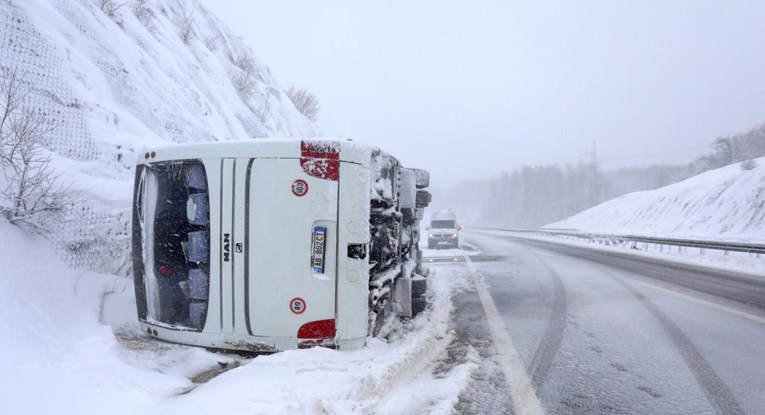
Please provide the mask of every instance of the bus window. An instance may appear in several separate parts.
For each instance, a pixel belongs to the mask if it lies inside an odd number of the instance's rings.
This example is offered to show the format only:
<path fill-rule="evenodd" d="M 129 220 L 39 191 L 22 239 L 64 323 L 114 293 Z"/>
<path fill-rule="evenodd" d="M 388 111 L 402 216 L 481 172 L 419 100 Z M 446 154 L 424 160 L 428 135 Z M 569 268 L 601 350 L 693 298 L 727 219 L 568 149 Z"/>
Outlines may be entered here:
<path fill-rule="evenodd" d="M 134 255 L 142 255 L 148 317 L 150 321 L 199 330 L 203 328 L 206 317 L 209 293 L 209 201 L 204 165 L 198 161 L 176 161 L 145 166 L 139 174 L 143 174 L 141 203 L 142 241 L 143 249 L 134 251 Z"/>

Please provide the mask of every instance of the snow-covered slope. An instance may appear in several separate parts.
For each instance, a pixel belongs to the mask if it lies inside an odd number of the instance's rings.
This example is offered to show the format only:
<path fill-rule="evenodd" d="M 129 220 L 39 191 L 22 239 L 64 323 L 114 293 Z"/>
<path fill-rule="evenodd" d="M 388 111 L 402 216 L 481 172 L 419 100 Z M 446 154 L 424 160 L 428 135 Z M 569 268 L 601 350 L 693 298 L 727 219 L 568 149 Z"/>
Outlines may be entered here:
<path fill-rule="evenodd" d="M 169 142 L 191 142 L 262 137 L 296 137 L 317 135 L 314 126 L 296 110 L 265 66 L 255 58 L 250 49 L 234 36 L 195 0 L 104 1 L 100 0 L 26 0 L 0 2 L 0 82 L 15 72 L 29 93 L 24 103 L 25 110 L 40 113 L 51 130 L 44 141 L 53 158 L 51 166 L 75 195 L 75 201 L 48 231 L 57 252 L 68 265 L 97 270 L 124 272 L 127 256 L 132 167 L 136 156 L 146 146 Z M 110 13 L 109 6 L 121 6 Z"/>
<path fill-rule="evenodd" d="M 568 228 L 603 233 L 735 241 L 765 242 L 765 158 L 757 159 L 757 167 L 751 170 L 744 170 L 737 164 L 704 173 L 656 190 L 631 193 L 592 208 L 567 219 L 545 226 L 549 228 Z"/>

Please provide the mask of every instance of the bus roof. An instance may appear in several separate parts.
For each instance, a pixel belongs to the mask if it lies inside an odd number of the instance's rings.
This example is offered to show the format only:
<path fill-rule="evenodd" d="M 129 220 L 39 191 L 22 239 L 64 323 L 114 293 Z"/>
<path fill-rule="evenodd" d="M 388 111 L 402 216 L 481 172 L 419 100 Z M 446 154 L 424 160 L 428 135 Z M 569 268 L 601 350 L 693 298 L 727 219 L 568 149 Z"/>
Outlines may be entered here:
<path fill-rule="evenodd" d="M 213 158 L 300 158 L 306 151 L 316 154 L 332 154 L 341 161 L 365 165 L 369 165 L 372 154 L 383 151 L 376 147 L 347 140 L 329 139 L 280 139 L 264 138 L 256 139 L 209 142 L 174 144 L 166 145 L 145 149 L 143 154 L 138 158 L 138 164 L 177 160 Z"/>

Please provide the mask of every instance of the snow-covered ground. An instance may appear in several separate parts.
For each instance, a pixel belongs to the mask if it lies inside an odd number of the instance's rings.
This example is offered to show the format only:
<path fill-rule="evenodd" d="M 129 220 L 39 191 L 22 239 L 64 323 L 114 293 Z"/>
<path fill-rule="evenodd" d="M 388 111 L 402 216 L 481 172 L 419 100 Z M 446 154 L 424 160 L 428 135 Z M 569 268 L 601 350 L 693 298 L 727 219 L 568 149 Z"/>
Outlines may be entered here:
<path fill-rule="evenodd" d="M 765 243 L 765 158 L 756 159 L 757 167 L 750 170 L 743 170 L 738 163 L 695 176 L 678 183 L 654 190 L 631 193 L 589 209 L 567 219 L 546 226 L 546 228 L 562 228 L 609 234 L 634 235 L 661 237 L 704 239 L 708 240 Z"/>
<path fill-rule="evenodd" d="M 233 414 L 255 414 L 449 413 L 477 364 L 477 356 L 470 353 L 468 361 L 445 369 L 438 366 L 453 335 L 447 327 L 452 309 L 451 295 L 464 281 L 459 269 L 440 268 L 429 276 L 430 309 L 410 322 L 389 324 L 384 337 L 369 338 L 366 347 L 358 351 L 342 352 L 319 348 L 248 358 L 209 352 L 199 348 L 164 343 L 143 336 L 136 325 L 132 282 L 122 277 L 72 270 L 61 263 L 45 241 L 6 224 L 0 224 L 0 264 L 4 265 L 0 279 L 0 329 L 6 334 L 0 338 L 0 398 L 4 413 L 158 414 L 163 413 L 206 414 L 224 411 Z M 223 371 L 223 365 L 230 369 L 206 382 L 208 375 Z"/>

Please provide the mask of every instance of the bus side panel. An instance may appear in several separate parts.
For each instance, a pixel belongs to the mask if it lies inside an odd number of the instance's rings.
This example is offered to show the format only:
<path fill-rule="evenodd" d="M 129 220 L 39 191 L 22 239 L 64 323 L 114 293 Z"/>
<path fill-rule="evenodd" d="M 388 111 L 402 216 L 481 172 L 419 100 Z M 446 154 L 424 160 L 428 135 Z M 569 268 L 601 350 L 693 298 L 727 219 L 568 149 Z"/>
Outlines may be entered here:
<path fill-rule="evenodd" d="M 232 239 L 230 248 L 234 271 L 233 292 L 233 320 L 234 330 L 237 335 L 253 335 L 249 318 L 246 314 L 246 293 L 249 281 L 247 281 L 248 270 L 246 266 L 247 252 L 245 245 L 247 233 L 247 208 L 249 204 L 249 193 L 247 187 L 248 182 L 247 178 L 251 167 L 251 159 L 239 158 L 235 160 L 234 172 L 233 213 L 234 218 Z"/>
<path fill-rule="evenodd" d="M 219 240 L 221 244 L 222 251 L 219 257 L 221 273 L 220 285 L 222 294 L 221 301 L 222 330 L 223 334 L 230 335 L 234 333 L 234 322 L 235 318 L 234 307 L 234 293 L 233 245 L 236 235 L 234 225 L 234 211 L 235 195 L 234 191 L 235 173 L 234 169 L 235 159 L 223 159 L 221 175 L 221 230 L 222 234 Z"/>
<path fill-rule="evenodd" d="M 246 313 L 246 291 L 247 281 L 245 244 L 246 240 L 246 207 L 248 203 L 246 184 L 251 160 L 245 158 L 223 159 L 221 182 L 221 233 L 218 240 L 221 245 L 222 256 L 219 260 L 221 272 L 221 285 L 223 294 L 221 305 L 223 320 L 223 333 L 227 335 L 252 335 L 251 328 Z"/>
<path fill-rule="evenodd" d="M 210 227 L 210 266 L 209 289 L 209 301 L 206 322 L 203 331 L 207 333 L 221 333 L 223 326 L 223 312 L 221 266 L 220 260 L 221 256 L 221 249 L 220 238 L 216 237 L 221 234 L 221 188 L 217 185 L 222 179 L 222 159 L 202 159 L 207 173 L 209 199 Z"/>
<path fill-rule="evenodd" d="M 335 297 L 337 229 L 337 202 L 338 182 L 309 176 L 302 170 L 299 159 L 256 159 L 252 161 L 249 179 L 249 231 L 247 245 L 249 278 L 247 306 L 252 334 L 257 337 L 292 339 L 296 348 L 298 331 L 305 324 L 318 321 L 335 320 Z M 313 239 L 317 228 L 323 229 L 325 238 L 324 272 L 315 272 L 312 266 Z"/>
<path fill-rule="evenodd" d="M 339 236 L 338 241 L 337 318 L 337 330 L 338 348 L 342 350 L 351 350 L 363 347 L 368 332 L 369 258 L 370 174 L 369 169 L 357 164 L 340 162 L 339 210 L 338 221 Z M 363 249 L 363 257 L 358 253 Z"/>

